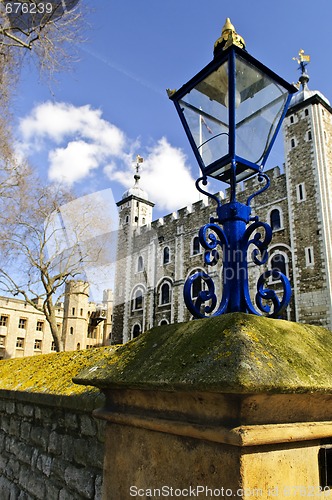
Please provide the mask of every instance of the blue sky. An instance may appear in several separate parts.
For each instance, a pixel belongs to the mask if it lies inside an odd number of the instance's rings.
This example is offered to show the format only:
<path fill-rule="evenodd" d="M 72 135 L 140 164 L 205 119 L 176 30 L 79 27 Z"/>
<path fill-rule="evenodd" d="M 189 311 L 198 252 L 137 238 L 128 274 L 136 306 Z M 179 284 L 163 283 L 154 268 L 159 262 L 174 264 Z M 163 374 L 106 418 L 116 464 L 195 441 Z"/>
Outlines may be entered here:
<path fill-rule="evenodd" d="M 215 0 L 170 0 L 163 2 L 156 0 L 91 1 L 86 3 L 91 10 L 88 15 L 87 41 L 78 48 L 80 59 L 71 72 L 58 75 L 57 82 L 48 87 L 31 68 L 24 70 L 14 108 L 17 121 L 17 136 L 21 149 L 46 178 L 56 183 L 62 179 L 71 184 L 78 194 L 89 194 L 103 188 L 111 188 L 115 199 L 119 199 L 126 188 L 133 184 L 133 161 L 137 153 L 145 159 L 142 170 L 141 186 L 148 191 L 151 200 L 156 202 L 155 217 L 161 216 L 197 199 L 194 181 L 198 174 L 198 168 L 173 105 L 166 95 L 166 87 L 178 88 L 211 60 L 214 42 L 219 37 L 226 17 L 230 17 L 238 33 L 244 37 L 248 52 L 289 81 L 296 81 L 298 77 L 297 63 L 292 59 L 302 47 L 313 58 L 308 69 L 311 78 L 309 85 L 311 89 L 320 89 L 329 99 L 331 70 L 328 61 L 331 46 L 330 21 L 332 10 L 331 0 L 318 0 L 313 4 L 306 0 L 290 6 L 287 0 L 269 3 L 264 0 L 234 0 L 232 4 Z M 267 167 L 282 163 L 282 144 L 280 140 L 271 154 Z M 216 185 L 211 189 L 215 191 L 223 186 Z"/>

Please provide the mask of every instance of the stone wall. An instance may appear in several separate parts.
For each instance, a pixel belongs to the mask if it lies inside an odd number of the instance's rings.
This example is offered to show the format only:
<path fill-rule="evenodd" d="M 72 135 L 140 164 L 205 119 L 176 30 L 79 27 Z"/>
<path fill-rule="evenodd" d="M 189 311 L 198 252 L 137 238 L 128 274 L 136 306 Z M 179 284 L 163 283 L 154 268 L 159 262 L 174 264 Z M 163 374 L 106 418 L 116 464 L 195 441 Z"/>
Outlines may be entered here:
<path fill-rule="evenodd" d="M 0 362 L 0 500 L 18 499 L 23 500 L 31 499 L 52 500 L 101 499 L 104 445 L 104 423 L 91 417 L 93 409 L 103 405 L 103 397 L 96 388 L 88 387 L 83 388 L 73 384 L 72 377 L 76 375 L 84 368 L 89 369 L 102 357 L 115 348 L 101 348 L 92 350 L 45 355 L 20 359 L 5 360 Z"/>

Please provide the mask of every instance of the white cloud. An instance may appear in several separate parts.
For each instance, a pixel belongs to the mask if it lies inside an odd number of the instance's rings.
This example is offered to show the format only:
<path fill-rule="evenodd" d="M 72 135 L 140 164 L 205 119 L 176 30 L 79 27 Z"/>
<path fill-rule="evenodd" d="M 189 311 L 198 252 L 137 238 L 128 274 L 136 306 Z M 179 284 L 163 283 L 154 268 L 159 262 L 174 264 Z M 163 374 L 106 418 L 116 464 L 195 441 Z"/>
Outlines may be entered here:
<path fill-rule="evenodd" d="M 101 155 L 98 147 L 94 144 L 90 144 L 81 140 L 77 141 L 69 142 L 65 148 L 57 148 L 49 152 L 49 179 L 52 181 L 59 181 L 71 184 L 86 177 L 93 170 L 99 167 L 99 162 Z"/>
<path fill-rule="evenodd" d="M 68 103 L 46 102 L 36 106 L 29 115 L 20 120 L 19 127 L 21 142 L 18 149 L 25 152 L 28 156 L 48 150 L 48 174 L 51 181 L 64 182 L 70 185 L 87 178 L 91 179 L 98 170 L 111 181 L 116 181 L 126 188 L 133 186 L 133 159 L 138 151 L 144 158 L 142 173 L 141 186 L 160 209 L 172 211 L 198 199 L 198 195 L 184 152 L 171 146 L 166 138 L 162 138 L 145 153 L 138 139 L 128 139 L 122 130 L 103 118 L 100 110 L 92 109 L 89 105 L 77 107 Z"/>
<path fill-rule="evenodd" d="M 96 169 L 113 156 L 118 157 L 122 156 L 125 143 L 125 134 L 114 125 L 103 119 L 101 111 L 93 109 L 89 105 L 78 107 L 65 103 L 59 103 L 45 102 L 35 107 L 30 114 L 19 121 L 19 129 L 22 139 L 20 147 L 28 156 L 46 147 L 50 148 L 48 157 L 49 163 L 49 178 L 53 181 L 61 181 L 69 184 L 82 179 L 90 174 L 92 170 Z"/>
<path fill-rule="evenodd" d="M 159 209 L 174 210 L 191 203 L 197 200 L 199 196 L 195 186 L 195 182 L 190 173 L 184 153 L 180 149 L 172 147 L 164 136 L 157 143 L 154 147 L 150 148 L 142 166 L 141 181 L 141 186 L 149 195 L 149 199 L 157 203 Z M 119 181 L 126 187 L 132 186 L 132 173 L 128 171 L 115 171 L 111 168 L 110 178 Z"/>

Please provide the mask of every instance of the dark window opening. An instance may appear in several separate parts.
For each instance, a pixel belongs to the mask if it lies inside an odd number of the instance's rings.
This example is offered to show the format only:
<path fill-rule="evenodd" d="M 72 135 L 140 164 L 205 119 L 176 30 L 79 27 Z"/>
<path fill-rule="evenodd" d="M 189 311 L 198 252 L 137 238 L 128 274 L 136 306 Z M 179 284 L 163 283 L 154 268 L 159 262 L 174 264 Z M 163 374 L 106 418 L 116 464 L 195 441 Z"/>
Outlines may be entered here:
<path fill-rule="evenodd" d="M 192 290 L 192 294 L 194 298 L 197 297 L 202 290 L 202 281 L 201 277 L 197 277 L 193 282 Z"/>
<path fill-rule="evenodd" d="M 164 283 L 161 288 L 161 304 L 168 304 L 170 301 L 170 287 L 168 283 Z"/>
<path fill-rule="evenodd" d="M 195 237 L 193 241 L 193 255 L 196 255 L 200 253 L 200 246 L 199 237 Z"/>
<path fill-rule="evenodd" d="M 143 295 L 141 290 L 137 290 L 135 294 L 134 303 L 134 309 L 142 309 L 143 307 Z"/>
<path fill-rule="evenodd" d="M 143 270 L 143 257 L 141 256 L 140 255 L 138 259 L 137 270 L 138 272 L 142 272 Z"/>
<path fill-rule="evenodd" d="M 278 209 L 273 209 L 271 212 L 270 216 L 271 226 L 272 230 L 277 230 L 281 228 L 281 226 L 280 213 Z"/>
<path fill-rule="evenodd" d="M 279 271 L 285 275 L 286 275 L 286 264 L 284 255 L 279 253 L 274 255 L 273 254 L 271 261 L 271 267 L 274 271 L 275 270 Z"/>
<path fill-rule="evenodd" d="M 168 264 L 170 261 L 170 256 L 169 247 L 165 247 L 163 251 L 163 264 Z"/>
<path fill-rule="evenodd" d="M 326 447 L 322 447 L 319 451 L 318 456 L 319 473 L 320 481 L 320 486 L 323 488 L 332 488 L 332 445 L 327 445 Z"/>
<path fill-rule="evenodd" d="M 136 324 L 133 329 L 132 338 L 136 338 L 141 334 L 141 330 L 140 325 Z"/>

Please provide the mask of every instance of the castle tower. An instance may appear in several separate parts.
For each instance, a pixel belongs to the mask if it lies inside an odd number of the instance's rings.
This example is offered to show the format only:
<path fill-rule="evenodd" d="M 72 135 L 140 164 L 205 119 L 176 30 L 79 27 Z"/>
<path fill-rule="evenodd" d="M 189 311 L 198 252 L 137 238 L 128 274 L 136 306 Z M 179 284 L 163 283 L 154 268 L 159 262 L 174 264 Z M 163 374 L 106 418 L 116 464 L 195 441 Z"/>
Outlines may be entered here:
<path fill-rule="evenodd" d="M 114 344 L 129 340 L 132 333 L 128 331 L 128 318 L 130 314 L 132 306 L 132 273 L 134 268 L 136 273 L 144 273 L 145 265 L 143 257 L 135 251 L 134 235 L 143 226 L 151 224 L 152 220 L 152 210 L 154 206 L 153 202 L 149 201 L 147 193 L 139 186 L 140 177 L 139 172 L 143 158 L 137 155 L 136 162 L 136 172 L 134 176 L 135 182 L 134 186 L 126 191 L 123 195 L 121 200 L 116 204 L 119 208 L 119 227 L 116 274 L 115 281 L 118 285 L 116 294 L 114 297 L 114 310 L 113 314 L 114 326 L 112 334 L 112 343 Z M 138 322 L 137 326 L 142 332 L 143 325 Z M 136 293 L 140 293 L 139 287 Z"/>
<path fill-rule="evenodd" d="M 78 350 L 86 348 L 86 340 L 88 327 L 89 307 L 89 284 L 83 281 L 75 281 L 73 280 L 66 283 L 64 305 L 64 313 L 63 328 L 62 332 L 66 351 Z"/>
<path fill-rule="evenodd" d="M 303 51 L 300 51 L 298 60 L 302 73 L 300 78 L 301 89 L 293 98 L 284 123 L 285 152 L 286 160 L 285 168 L 287 179 L 290 220 L 291 244 L 293 251 L 294 301 L 295 299 L 296 320 L 325 326 L 332 329 L 332 182 L 332 109 L 328 100 L 320 92 L 308 90 L 309 77 L 306 71 L 306 64 L 309 60 L 309 56 L 305 56 Z"/>

